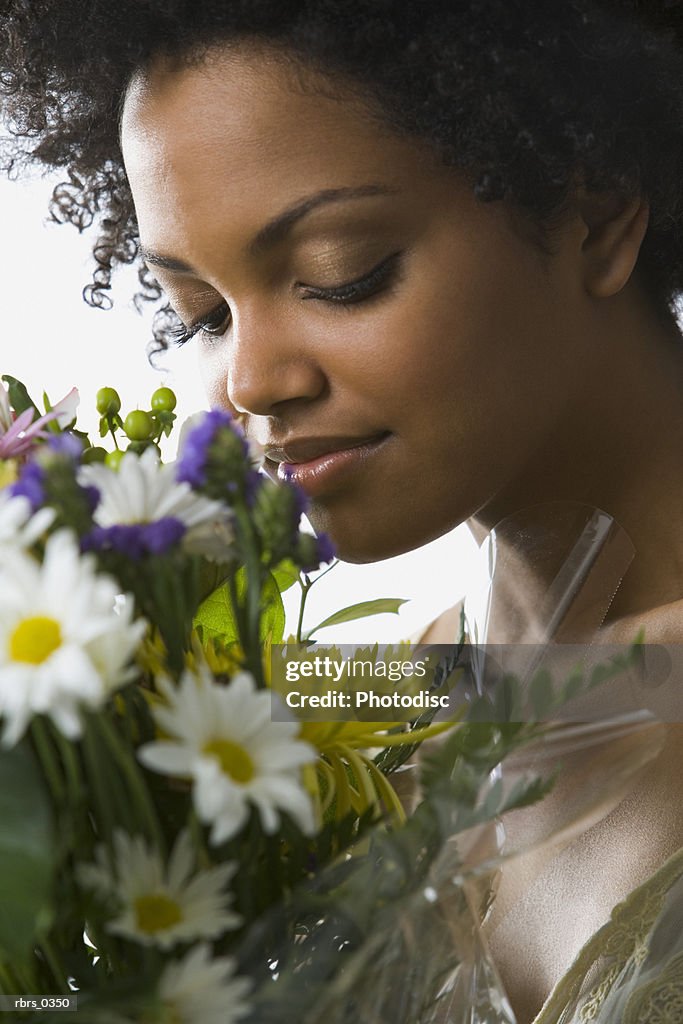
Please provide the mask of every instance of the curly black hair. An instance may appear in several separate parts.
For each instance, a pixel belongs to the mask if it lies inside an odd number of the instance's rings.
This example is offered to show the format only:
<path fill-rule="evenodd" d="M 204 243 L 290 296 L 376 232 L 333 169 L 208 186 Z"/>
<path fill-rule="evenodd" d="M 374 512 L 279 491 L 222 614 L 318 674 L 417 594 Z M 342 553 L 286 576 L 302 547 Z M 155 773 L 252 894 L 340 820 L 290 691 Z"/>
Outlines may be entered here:
<path fill-rule="evenodd" d="M 107 308 L 114 267 L 139 261 L 138 235 L 132 199 L 123 168 L 117 129 L 122 100 L 131 76 L 158 54 L 195 59 L 216 43 L 252 38 L 278 47 L 305 65 L 356 85 L 380 110 L 392 128 L 430 141 L 446 163 L 466 173 L 481 201 L 510 200 L 542 227 L 561 211 L 578 179 L 589 190 L 613 190 L 627 197 L 642 195 L 650 202 L 651 218 L 638 267 L 660 309 L 672 312 L 674 300 L 683 290 L 683 15 L 678 1 L 658 0 L 316 0 L 57 0 L 0 0 L 0 91 L 11 136 L 2 156 L 6 170 L 15 175 L 27 164 L 64 168 L 66 180 L 55 188 L 50 207 L 52 219 L 84 228 L 99 223 L 93 278 L 83 294 L 89 304 Z M 159 286 L 140 262 L 138 303 L 161 298 Z M 157 348 L 167 347 L 170 310 L 165 306 L 153 325 Z"/>

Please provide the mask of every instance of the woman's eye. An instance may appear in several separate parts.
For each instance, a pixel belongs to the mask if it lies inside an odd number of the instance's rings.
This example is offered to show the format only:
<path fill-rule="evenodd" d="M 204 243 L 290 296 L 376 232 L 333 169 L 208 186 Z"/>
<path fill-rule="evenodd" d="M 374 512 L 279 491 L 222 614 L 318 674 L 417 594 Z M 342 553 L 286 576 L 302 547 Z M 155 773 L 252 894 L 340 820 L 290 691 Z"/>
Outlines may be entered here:
<path fill-rule="evenodd" d="M 208 314 L 193 326 L 192 330 L 199 331 L 213 335 L 221 335 L 225 333 L 230 322 L 230 312 L 227 303 L 223 302 L 222 304 Z"/>
<path fill-rule="evenodd" d="M 179 319 L 177 324 L 169 328 L 170 340 L 174 345 L 179 347 L 185 344 L 200 333 L 214 337 L 223 336 L 230 323 L 230 311 L 226 302 L 222 302 L 220 305 L 192 325 L 187 326 Z"/>
<path fill-rule="evenodd" d="M 399 268 L 402 252 L 395 252 L 382 261 L 366 274 L 361 277 L 334 287 L 319 287 L 308 285 L 301 285 L 305 290 L 304 299 L 317 299 L 347 305 L 359 302 L 380 292 L 394 282 Z"/>
<path fill-rule="evenodd" d="M 303 299 L 316 299 L 343 305 L 351 305 L 362 301 L 387 289 L 397 278 L 403 253 L 399 251 L 384 259 L 366 274 L 359 278 L 333 287 L 320 287 L 298 283 L 304 292 Z M 188 326 L 179 321 L 177 325 L 169 328 L 170 339 L 175 346 L 182 346 L 199 334 L 215 338 L 224 335 L 232 321 L 228 304 L 224 301 L 203 317 Z"/>

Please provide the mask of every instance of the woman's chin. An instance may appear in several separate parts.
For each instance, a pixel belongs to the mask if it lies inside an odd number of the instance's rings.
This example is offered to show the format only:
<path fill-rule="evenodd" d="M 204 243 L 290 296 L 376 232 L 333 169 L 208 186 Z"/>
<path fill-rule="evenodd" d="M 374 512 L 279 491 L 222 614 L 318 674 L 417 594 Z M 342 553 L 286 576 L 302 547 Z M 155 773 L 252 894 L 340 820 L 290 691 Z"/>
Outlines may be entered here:
<path fill-rule="evenodd" d="M 449 526 L 440 531 L 427 533 L 413 528 L 396 530 L 385 516 L 376 524 L 367 518 L 356 517 L 350 522 L 341 522 L 338 516 L 312 502 L 306 514 L 316 534 L 327 533 L 335 548 L 337 559 L 352 564 L 367 564 L 381 561 L 401 555 L 420 547 L 453 527 Z"/>

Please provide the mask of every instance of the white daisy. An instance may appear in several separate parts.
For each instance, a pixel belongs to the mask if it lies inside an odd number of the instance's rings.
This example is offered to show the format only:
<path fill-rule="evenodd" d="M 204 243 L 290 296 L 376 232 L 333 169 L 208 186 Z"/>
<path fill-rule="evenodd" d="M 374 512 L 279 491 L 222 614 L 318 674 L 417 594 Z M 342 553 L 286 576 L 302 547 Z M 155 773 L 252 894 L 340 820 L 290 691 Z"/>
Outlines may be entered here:
<path fill-rule="evenodd" d="M 167 964 L 160 976 L 158 994 L 164 1007 L 155 1020 L 158 1024 L 232 1024 L 250 1013 L 250 1007 L 244 1000 L 252 985 L 247 978 L 234 977 L 235 961 L 229 957 L 211 958 L 211 951 L 208 943 L 200 943 L 192 949 L 181 959 Z"/>
<path fill-rule="evenodd" d="M 259 691 L 250 673 L 238 673 L 228 685 L 217 684 L 203 665 L 197 676 L 187 670 L 176 687 L 166 678 L 158 680 L 158 688 L 168 705 L 155 708 L 154 715 L 159 728 L 173 739 L 144 744 L 138 752 L 142 764 L 158 772 L 192 779 L 194 804 L 200 819 L 212 827 L 210 838 L 213 844 L 221 843 L 238 833 L 247 820 L 250 804 L 257 808 L 265 831 L 272 835 L 279 826 L 279 811 L 285 811 L 309 834 L 316 830 L 311 800 L 302 783 L 300 767 L 316 759 L 316 749 L 296 738 L 301 726 L 295 721 L 271 721 L 272 702 L 280 699 L 270 691 Z"/>
<path fill-rule="evenodd" d="M 236 864 L 229 863 L 196 872 L 196 858 L 191 839 L 187 829 L 179 834 L 166 867 L 158 851 L 150 848 L 141 836 L 132 837 L 119 830 L 114 835 L 114 873 L 110 870 L 107 850 L 101 844 L 96 851 L 96 863 L 79 865 L 77 871 L 80 885 L 95 890 L 119 904 L 119 914 L 107 923 L 107 931 L 141 943 L 169 949 L 179 942 L 217 938 L 227 930 L 240 926 L 241 917 L 228 909 L 232 895 L 225 892 L 225 886 L 236 870 Z"/>
<path fill-rule="evenodd" d="M 154 448 L 149 448 L 140 455 L 130 452 L 125 453 L 117 470 L 102 464 L 84 465 L 79 472 L 79 483 L 96 487 L 100 494 L 100 500 L 93 517 L 96 525 L 104 530 L 120 527 L 138 527 L 175 519 L 186 531 L 182 542 L 186 549 L 213 558 L 225 560 L 233 537 L 230 509 L 221 502 L 211 500 L 194 492 L 188 483 L 176 481 L 173 464 L 161 464 Z"/>
<path fill-rule="evenodd" d="M 56 514 L 54 510 L 46 507 L 33 514 L 30 503 L 24 496 L 9 497 L 5 492 L 0 491 L 0 553 L 29 547 L 41 537 L 53 522 Z"/>
<path fill-rule="evenodd" d="M 129 663 L 147 627 L 142 620 L 133 621 L 133 602 L 129 595 L 117 600 L 120 588 L 112 578 L 98 573 L 92 556 L 81 556 L 75 535 L 62 529 L 48 539 L 42 564 L 20 549 L 5 554 L 0 569 L 0 715 L 4 720 L 2 743 L 11 747 L 22 735 L 33 714 L 47 713 L 66 736 L 73 739 L 81 733 L 79 708 L 98 708 L 110 693 L 130 677 Z"/>

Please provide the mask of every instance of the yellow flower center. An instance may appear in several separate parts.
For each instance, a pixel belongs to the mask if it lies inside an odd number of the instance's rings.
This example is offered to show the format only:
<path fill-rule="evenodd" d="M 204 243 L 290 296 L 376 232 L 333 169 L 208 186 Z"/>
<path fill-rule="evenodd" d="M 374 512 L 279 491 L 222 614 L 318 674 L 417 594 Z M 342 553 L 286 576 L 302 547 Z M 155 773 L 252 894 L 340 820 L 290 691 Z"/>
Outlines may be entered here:
<path fill-rule="evenodd" d="M 245 783 L 251 780 L 255 774 L 253 761 L 243 746 L 226 739 L 215 739 L 206 744 L 203 749 L 204 753 L 217 759 L 223 772 L 239 783 Z"/>
<path fill-rule="evenodd" d="M 37 665 L 41 664 L 48 659 L 53 652 L 59 648 L 62 643 L 62 638 L 60 625 L 55 619 L 44 616 L 36 616 L 22 620 L 10 636 L 9 651 L 11 660 Z"/>
<path fill-rule="evenodd" d="M 154 1015 L 153 1024 L 186 1024 L 187 1018 L 183 1015 L 178 1007 L 174 1003 L 168 1002 L 164 1002 L 161 1012 L 162 1016 Z"/>
<path fill-rule="evenodd" d="M 168 928 L 182 920 L 182 914 L 177 902 L 162 893 L 156 894 L 147 894 L 136 899 L 134 903 L 137 927 L 141 932 L 152 934 Z"/>
<path fill-rule="evenodd" d="M 10 485 L 16 480 L 18 475 L 17 470 L 17 466 L 18 464 L 16 460 L 9 459 L 7 460 L 0 460 L 0 490 Z M 0 433 L 4 433 L 6 431 L 0 431 Z"/>

